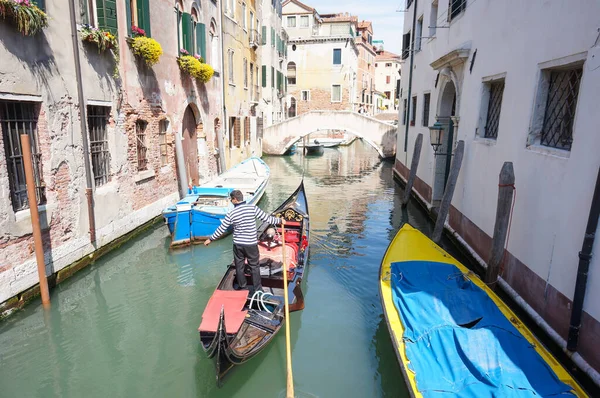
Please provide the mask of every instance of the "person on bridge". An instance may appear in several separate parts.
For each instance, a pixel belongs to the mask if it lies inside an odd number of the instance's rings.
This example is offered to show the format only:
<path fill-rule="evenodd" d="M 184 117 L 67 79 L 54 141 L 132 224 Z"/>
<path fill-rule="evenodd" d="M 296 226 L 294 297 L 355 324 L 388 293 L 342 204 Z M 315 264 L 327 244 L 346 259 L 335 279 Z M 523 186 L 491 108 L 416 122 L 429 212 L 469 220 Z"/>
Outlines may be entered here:
<path fill-rule="evenodd" d="M 245 261 L 247 260 L 251 270 L 252 281 L 253 287 L 250 291 L 250 295 L 257 291 L 262 291 L 261 278 L 259 264 L 259 255 L 256 220 L 257 219 L 277 225 L 281 224 L 285 225 L 285 219 L 270 216 L 255 205 L 248 204 L 244 201 L 242 192 L 238 190 L 233 190 L 230 194 L 230 199 L 235 207 L 228 213 L 212 236 L 203 243 L 207 246 L 224 234 L 230 226 L 233 226 L 233 246 L 234 262 L 239 289 L 247 289 L 247 284 L 244 272 Z"/>

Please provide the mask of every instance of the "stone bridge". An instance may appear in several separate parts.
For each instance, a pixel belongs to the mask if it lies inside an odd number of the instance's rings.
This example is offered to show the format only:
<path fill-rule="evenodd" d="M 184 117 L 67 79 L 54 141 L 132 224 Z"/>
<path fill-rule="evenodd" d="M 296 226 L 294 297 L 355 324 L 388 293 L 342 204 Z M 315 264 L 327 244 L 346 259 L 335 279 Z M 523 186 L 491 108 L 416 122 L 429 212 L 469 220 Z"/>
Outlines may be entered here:
<path fill-rule="evenodd" d="M 309 134 L 326 130 L 343 130 L 360 138 L 371 145 L 379 154 L 383 158 L 394 158 L 396 150 L 396 139 L 397 127 L 370 117 L 350 111 L 330 111 L 311 111 L 265 128 L 263 134 L 262 148 L 264 154 L 283 155 L 293 144 Z"/>

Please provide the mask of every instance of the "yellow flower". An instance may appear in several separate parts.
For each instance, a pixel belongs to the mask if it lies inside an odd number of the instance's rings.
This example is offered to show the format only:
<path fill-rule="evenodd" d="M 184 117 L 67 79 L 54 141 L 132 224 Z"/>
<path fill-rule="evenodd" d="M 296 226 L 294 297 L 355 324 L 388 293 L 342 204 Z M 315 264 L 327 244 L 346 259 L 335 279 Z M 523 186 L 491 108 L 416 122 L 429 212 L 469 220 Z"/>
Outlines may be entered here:
<path fill-rule="evenodd" d="M 133 39 L 132 48 L 133 53 L 138 56 L 142 57 L 149 66 L 156 64 L 163 52 L 162 48 L 159 43 L 155 40 L 151 38 L 145 37 L 137 37 Z"/>

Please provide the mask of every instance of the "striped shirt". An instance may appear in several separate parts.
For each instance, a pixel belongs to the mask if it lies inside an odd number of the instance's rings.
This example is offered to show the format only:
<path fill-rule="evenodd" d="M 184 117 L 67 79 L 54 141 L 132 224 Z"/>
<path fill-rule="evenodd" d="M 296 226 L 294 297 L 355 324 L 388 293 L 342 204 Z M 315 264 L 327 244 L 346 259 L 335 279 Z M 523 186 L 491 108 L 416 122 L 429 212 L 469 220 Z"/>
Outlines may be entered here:
<path fill-rule="evenodd" d="M 281 224 L 281 219 L 269 215 L 256 206 L 243 202 L 235 205 L 234 209 L 230 211 L 210 238 L 211 241 L 216 240 L 225 233 L 230 226 L 233 226 L 233 240 L 234 244 L 243 245 L 253 245 L 258 244 L 256 218 L 273 224 Z"/>

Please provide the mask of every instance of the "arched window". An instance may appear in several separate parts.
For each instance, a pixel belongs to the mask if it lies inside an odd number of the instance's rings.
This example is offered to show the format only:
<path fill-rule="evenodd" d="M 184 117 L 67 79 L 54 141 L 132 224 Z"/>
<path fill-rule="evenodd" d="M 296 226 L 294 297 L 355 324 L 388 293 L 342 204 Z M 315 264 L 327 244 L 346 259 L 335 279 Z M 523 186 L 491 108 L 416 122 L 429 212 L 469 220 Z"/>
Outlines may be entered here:
<path fill-rule="evenodd" d="M 288 117 L 295 117 L 296 115 L 296 99 L 293 97 L 291 97 L 290 104 L 290 106 L 288 110 Z"/>
<path fill-rule="evenodd" d="M 210 54 L 209 62 L 215 71 L 219 70 L 220 61 L 219 40 L 217 31 L 217 27 L 215 19 L 213 18 L 210 23 L 209 31 L 211 51 Z"/>
<path fill-rule="evenodd" d="M 293 62 L 289 62 L 287 66 L 287 72 L 288 84 L 293 85 L 297 84 L 296 83 L 296 64 Z"/>
<path fill-rule="evenodd" d="M 183 5 L 181 0 L 177 0 L 175 3 L 175 9 L 177 25 L 177 44 L 178 42 L 177 53 L 179 56 L 181 49 L 184 49 L 184 38 L 183 31 L 184 33 L 183 24 Z"/>

